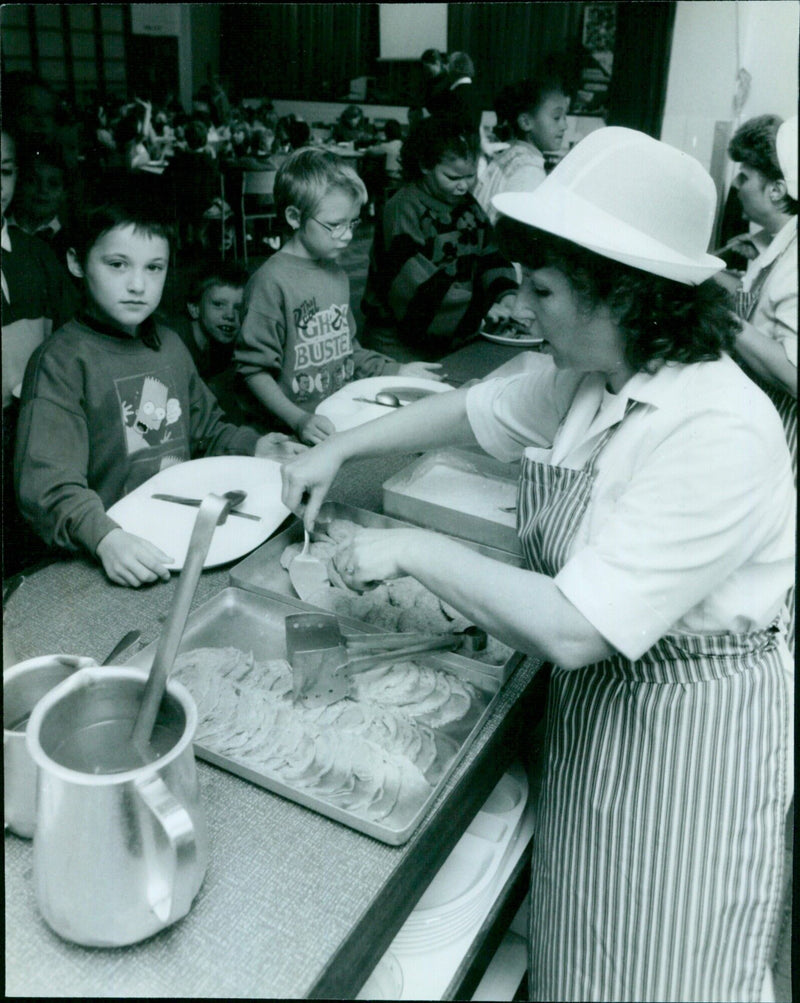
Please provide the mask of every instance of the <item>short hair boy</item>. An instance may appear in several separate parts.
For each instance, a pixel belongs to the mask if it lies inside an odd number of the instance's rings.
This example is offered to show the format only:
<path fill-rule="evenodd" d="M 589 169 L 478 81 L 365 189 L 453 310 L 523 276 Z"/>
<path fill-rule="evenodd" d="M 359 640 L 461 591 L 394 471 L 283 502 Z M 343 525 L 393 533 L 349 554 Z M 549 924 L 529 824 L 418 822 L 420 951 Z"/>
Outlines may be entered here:
<path fill-rule="evenodd" d="M 86 550 L 101 562 L 108 577 L 117 584 L 134 586 L 168 576 L 171 558 L 146 540 L 126 532 L 108 516 L 106 509 L 162 469 L 196 457 L 229 454 L 272 456 L 302 448 L 285 442 L 286 436 L 266 436 L 225 422 L 216 401 L 198 374 L 188 351 L 174 331 L 154 321 L 166 278 L 170 249 L 170 230 L 147 206 L 132 201 L 93 208 L 77 228 L 75 243 L 69 255 L 69 269 L 83 281 L 88 306 L 34 352 L 25 373 L 15 459 L 16 488 L 21 510 L 45 542 L 72 550 Z"/>
<path fill-rule="evenodd" d="M 203 379 L 207 380 L 231 367 L 235 342 L 241 327 L 243 295 L 249 276 L 247 269 L 233 262 L 209 263 L 192 281 L 186 296 L 186 317 L 172 324 L 188 348 Z"/>
<path fill-rule="evenodd" d="M 313 414 L 315 406 L 343 382 L 342 373 L 347 371 L 346 360 L 352 358 L 355 378 L 398 373 L 430 377 L 438 366 L 415 362 L 402 366 L 383 354 L 365 350 L 357 343 L 347 274 L 336 261 L 349 243 L 368 195 L 361 179 L 353 169 L 333 154 L 308 147 L 291 154 L 278 170 L 274 188 L 275 210 L 291 231 L 290 239 L 254 273 L 245 291 L 245 315 L 235 351 L 236 366 L 256 400 L 308 444 L 325 440 L 336 429 L 327 418 Z"/>

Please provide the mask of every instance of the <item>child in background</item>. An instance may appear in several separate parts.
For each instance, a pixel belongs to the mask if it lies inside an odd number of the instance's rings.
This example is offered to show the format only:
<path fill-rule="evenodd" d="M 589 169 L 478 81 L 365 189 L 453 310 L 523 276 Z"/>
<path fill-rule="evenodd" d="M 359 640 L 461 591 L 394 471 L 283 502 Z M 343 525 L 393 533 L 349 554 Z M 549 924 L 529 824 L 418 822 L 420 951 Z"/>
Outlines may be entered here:
<path fill-rule="evenodd" d="M 206 381 L 231 367 L 235 341 L 241 327 L 241 311 L 244 289 L 248 280 L 248 271 L 236 263 L 214 263 L 206 266 L 194 279 L 187 294 L 186 303 L 187 316 L 168 323 L 178 333 L 190 352 L 200 375 Z"/>
<path fill-rule="evenodd" d="M 175 332 L 157 323 L 152 316 L 161 299 L 170 255 L 170 230 L 144 206 L 123 203 L 93 208 L 76 230 L 76 242 L 68 257 L 70 270 L 83 280 L 87 307 L 36 351 L 29 362 L 23 386 L 15 462 L 15 480 L 20 509 L 47 544 L 87 552 L 97 558 L 113 583 L 132 586 L 169 577 L 167 565 L 172 559 L 146 540 L 123 531 L 106 513 L 107 508 L 162 469 L 201 456 L 242 454 L 283 458 L 303 448 L 280 435 L 259 436 L 255 430 L 226 423 L 214 398 L 198 374 L 188 350 Z"/>
<path fill-rule="evenodd" d="M 44 553 L 43 546 L 21 517 L 14 502 L 13 458 L 19 407 L 18 397 L 28 358 L 38 346 L 73 315 L 78 305 L 78 292 L 71 283 L 65 262 L 60 264 L 53 252 L 42 240 L 7 224 L 6 213 L 15 196 L 17 170 L 15 142 L 9 133 L 3 131 L 0 140 L 0 163 L 2 226 L 2 411 L 2 494 L 3 504 L 2 571 L 5 578 L 36 562 Z"/>
<path fill-rule="evenodd" d="M 310 148 L 294 152 L 278 170 L 273 194 L 279 219 L 284 219 L 292 233 L 287 242 L 256 271 L 245 290 L 245 315 L 235 352 L 236 365 L 255 401 L 295 432 L 302 442 L 317 443 L 336 431 L 327 418 L 313 414 L 316 404 L 354 378 L 400 373 L 436 379 L 435 366 L 418 363 L 402 366 L 387 356 L 364 350 L 355 339 L 355 323 L 349 300 L 349 279 L 336 260 L 350 241 L 367 194 L 359 175 L 333 154 Z"/>
<path fill-rule="evenodd" d="M 514 271 L 494 247 L 488 218 L 469 192 L 475 180 L 479 139 L 455 119 L 432 117 L 421 121 L 406 137 L 401 156 L 405 184 L 387 203 L 377 219 L 362 307 L 365 318 L 364 344 L 404 361 L 412 357 L 435 361 L 476 336 L 484 317 L 507 312 L 517 292 Z"/>
<path fill-rule="evenodd" d="M 60 147 L 56 144 L 42 145 L 31 148 L 22 147 L 18 152 L 18 181 L 13 205 L 9 217 L 9 225 L 36 236 L 48 243 L 66 269 L 66 253 L 70 236 L 68 232 L 68 208 L 67 170 Z"/>
<path fill-rule="evenodd" d="M 539 78 L 525 80 L 505 87 L 494 102 L 498 120 L 494 132 L 500 141 L 509 141 L 510 145 L 493 158 L 474 189 L 474 195 L 494 226 L 499 215 L 490 202 L 494 195 L 509 191 L 534 191 L 546 177 L 544 153 L 560 150 L 567 127 L 567 114 L 569 99 L 561 80 L 556 74 L 544 74 Z"/>
<path fill-rule="evenodd" d="M 177 332 L 190 352 L 200 375 L 210 388 L 227 417 L 236 423 L 241 423 L 247 419 L 240 406 L 234 380 L 233 355 L 235 342 L 241 327 L 243 294 L 249 275 L 245 268 L 234 263 L 214 263 L 206 266 L 192 282 L 186 300 L 186 316 L 166 320 L 167 325 Z"/>
<path fill-rule="evenodd" d="M 387 119 L 384 126 L 384 141 L 372 145 L 366 148 L 365 152 L 366 156 L 385 156 L 385 172 L 388 179 L 393 180 L 400 180 L 402 176 L 400 157 L 402 145 L 402 134 L 400 124 L 394 119 Z"/>

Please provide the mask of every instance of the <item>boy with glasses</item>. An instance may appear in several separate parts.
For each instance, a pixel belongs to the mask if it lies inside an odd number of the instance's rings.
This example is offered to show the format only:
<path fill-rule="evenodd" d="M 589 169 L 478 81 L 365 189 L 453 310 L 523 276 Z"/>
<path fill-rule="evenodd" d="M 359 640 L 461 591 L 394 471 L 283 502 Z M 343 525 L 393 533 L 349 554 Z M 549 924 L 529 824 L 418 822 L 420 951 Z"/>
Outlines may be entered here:
<path fill-rule="evenodd" d="M 365 186 L 356 172 L 333 154 L 308 148 L 296 151 L 279 167 L 273 192 L 278 215 L 292 231 L 288 241 L 253 274 L 245 290 L 244 318 L 234 354 L 237 371 L 258 403 L 309 444 L 320 442 L 336 431 L 331 420 L 313 413 L 318 403 L 353 378 L 398 374 L 438 379 L 436 364 L 414 362 L 401 365 L 385 355 L 363 349 L 356 340 L 348 276 L 337 262 L 359 223 L 359 213 L 368 198 Z"/>

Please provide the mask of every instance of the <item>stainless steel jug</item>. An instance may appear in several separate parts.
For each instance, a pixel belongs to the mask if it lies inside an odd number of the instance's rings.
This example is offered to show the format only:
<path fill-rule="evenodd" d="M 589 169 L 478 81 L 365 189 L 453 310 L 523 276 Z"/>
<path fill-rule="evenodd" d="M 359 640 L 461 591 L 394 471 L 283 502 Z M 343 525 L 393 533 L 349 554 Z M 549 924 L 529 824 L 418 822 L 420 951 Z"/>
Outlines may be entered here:
<path fill-rule="evenodd" d="M 17 835 L 29 838 L 34 834 L 36 807 L 36 767 L 28 751 L 25 736 L 27 723 L 38 700 L 79 668 L 96 664 L 94 659 L 68 655 L 48 655 L 26 660 L 3 671 L 4 773 L 4 815 L 6 827 Z"/>
<path fill-rule="evenodd" d="M 36 826 L 34 838 L 34 884 L 38 907 L 46 922 L 62 937 L 87 946 L 119 946 L 143 940 L 186 915 L 202 883 L 208 863 L 207 829 L 199 794 L 192 742 L 197 724 L 197 708 L 189 692 L 177 681 L 169 682 L 153 732 L 151 761 L 145 763 L 129 738 L 145 687 L 146 673 L 136 668 L 94 667 L 79 670 L 40 700 L 31 717 L 25 738 L 38 771 Z"/>

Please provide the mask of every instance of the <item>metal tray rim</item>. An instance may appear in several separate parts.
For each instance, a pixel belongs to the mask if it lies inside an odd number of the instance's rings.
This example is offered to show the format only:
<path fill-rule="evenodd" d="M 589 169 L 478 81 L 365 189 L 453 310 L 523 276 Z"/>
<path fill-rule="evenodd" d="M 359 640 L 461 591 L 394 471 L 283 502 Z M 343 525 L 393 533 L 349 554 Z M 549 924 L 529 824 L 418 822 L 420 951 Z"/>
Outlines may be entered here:
<path fill-rule="evenodd" d="M 493 710 L 497 699 L 507 681 L 483 673 L 482 682 L 476 683 L 490 693 L 487 704 L 457 749 L 455 754 L 425 800 L 403 828 L 394 828 L 374 822 L 285 784 L 234 759 L 215 752 L 199 743 L 192 743 L 198 758 L 269 791 L 386 844 L 398 846 L 408 841 L 430 810 L 435 800 L 474 742 Z M 224 610 L 234 601 L 237 593 L 243 593 L 251 601 L 260 602 L 266 600 L 268 605 L 296 609 L 298 604 L 286 602 L 284 597 L 276 595 L 264 595 L 232 585 L 223 589 L 192 611 L 187 621 L 187 630 L 218 607 Z M 158 645 L 158 637 L 129 660 L 129 664 L 148 669 Z M 464 670 L 459 666 L 448 666 L 442 657 L 432 654 L 421 654 L 416 661 L 432 663 L 437 668 L 457 674 Z M 371 626 L 352 621 L 357 627 Z M 474 662 L 467 660 L 471 669 Z M 178 651 L 183 650 L 183 642 Z"/>

